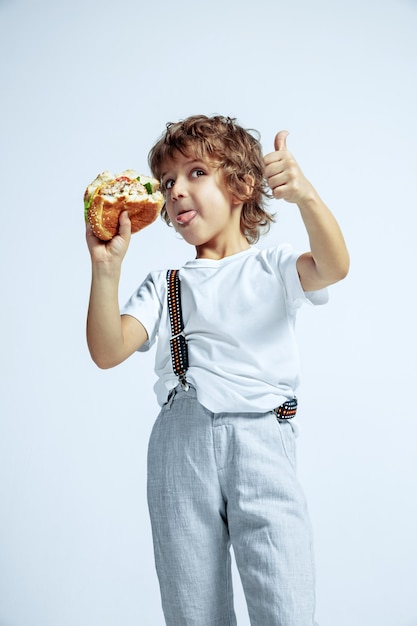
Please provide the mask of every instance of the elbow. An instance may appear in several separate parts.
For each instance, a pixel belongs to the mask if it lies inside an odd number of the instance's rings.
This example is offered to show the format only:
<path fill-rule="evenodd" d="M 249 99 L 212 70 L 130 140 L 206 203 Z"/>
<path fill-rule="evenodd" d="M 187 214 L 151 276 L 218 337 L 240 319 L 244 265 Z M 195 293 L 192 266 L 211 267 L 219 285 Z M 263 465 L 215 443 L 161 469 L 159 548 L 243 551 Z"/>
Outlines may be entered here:
<path fill-rule="evenodd" d="M 338 276 L 336 282 L 338 282 L 344 280 L 347 276 L 349 272 L 349 264 L 347 264 L 347 265 L 339 269 L 339 270 Z"/>
<path fill-rule="evenodd" d="M 322 271 L 317 267 L 318 271 L 319 281 L 320 287 L 315 288 L 323 288 L 339 282 L 345 279 L 348 274 L 350 265 L 348 256 L 344 260 L 339 260 L 326 268 Z"/>
<path fill-rule="evenodd" d="M 99 369 L 104 370 L 111 369 L 113 366 L 105 360 L 95 356 L 91 355 L 92 359 L 94 363 Z"/>
<path fill-rule="evenodd" d="M 336 283 L 341 281 L 345 279 L 349 272 L 350 267 L 350 263 L 349 256 L 339 262 L 336 267 L 333 268 L 331 283 Z"/>
<path fill-rule="evenodd" d="M 113 359 L 109 358 L 109 356 L 105 354 L 101 354 L 89 348 L 91 358 L 94 363 L 99 369 L 104 370 L 110 369 L 116 366 L 119 362 L 118 360 L 117 362 Z"/>
<path fill-rule="evenodd" d="M 114 364 L 113 364 L 103 360 L 103 361 L 99 359 L 93 359 L 93 361 L 99 369 L 103 370 L 107 370 L 110 369 L 116 365 Z"/>
<path fill-rule="evenodd" d="M 350 266 L 350 258 L 348 253 L 346 253 L 346 257 L 345 258 L 340 264 L 339 270 L 340 274 L 340 276 L 339 280 L 342 280 L 346 278 L 349 272 Z"/>

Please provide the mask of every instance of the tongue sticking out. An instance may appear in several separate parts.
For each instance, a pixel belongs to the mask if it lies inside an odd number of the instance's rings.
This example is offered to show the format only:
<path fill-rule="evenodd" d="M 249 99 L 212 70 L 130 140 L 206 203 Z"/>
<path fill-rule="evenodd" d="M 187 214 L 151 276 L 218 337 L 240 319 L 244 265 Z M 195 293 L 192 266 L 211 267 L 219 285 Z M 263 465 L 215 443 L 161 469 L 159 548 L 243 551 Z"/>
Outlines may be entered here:
<path fill-rule="evenodd" d="M 191 221 L 195 216 L 198 213 L 194 210 L 190 210 L 180 214 L 176 217 L 177 224 L 178 223 L 182 225 L 186 225 L 191 222 Z"/>

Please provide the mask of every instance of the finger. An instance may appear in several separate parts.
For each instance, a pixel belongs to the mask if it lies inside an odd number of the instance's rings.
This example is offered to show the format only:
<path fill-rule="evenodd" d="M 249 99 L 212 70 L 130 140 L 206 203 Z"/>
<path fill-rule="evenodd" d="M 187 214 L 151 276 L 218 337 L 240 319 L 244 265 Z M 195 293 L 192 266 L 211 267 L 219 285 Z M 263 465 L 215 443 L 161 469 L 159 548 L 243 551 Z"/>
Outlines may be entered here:
<path fill-rule="evenodd" d="M 287 188 L 288 182 L 288 178 L 284 173 L 280 173 L 275 175 L 268 179 L 268 184 L 274 196 L 275 197 L 279 197 L 283 190 Z"/>
<path fill-rule="evenodd" d="M 92 229 L 91 225 L 89 221 L 87 221 L 85 225 L 86 227 L 86 235 L 87 241 L 96 239 L 96 237 L 93 232 Z"/>
<path fill-rule="evenodd" d="M 119 234 L 123 236 L 127 236 L 131 234 L 131 223 L 127 209 L 120 214 L 119 219 Z"/>
<path fill-rule="evenodd" d="M 278 133 L 275 138 L 274 145 L 276 151 L 287 150 L 286 141 L 288 134 L 289 136 L 289 131 L 283 130 Z"/>

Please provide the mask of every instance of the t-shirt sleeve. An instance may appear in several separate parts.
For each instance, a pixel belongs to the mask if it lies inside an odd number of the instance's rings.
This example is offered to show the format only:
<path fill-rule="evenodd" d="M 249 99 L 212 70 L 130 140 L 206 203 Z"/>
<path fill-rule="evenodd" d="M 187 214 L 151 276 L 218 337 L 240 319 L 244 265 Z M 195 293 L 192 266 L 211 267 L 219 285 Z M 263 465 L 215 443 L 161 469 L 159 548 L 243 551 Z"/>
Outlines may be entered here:
<path fill-rule="evenodd" d="M 328 302 L 329 296 L 327 288 L 315 291 L 304 291 L 302 286 L 300 280 L 296 265 L 298 259 L 301 253 L 292 249 L 290 245 L 282 245 L 276 251 L 278 256 L 277 260 L 278 264 L 278 268 L 286 289 L 288 304 L 297 309 L 305 303 L 310 303 L 314 305 L 322 305 Z"/>
<path fill-rule="evenodd" d="M 159 325 L 162 309 L 162 301 L 160 292 L 161 286 L 159 277 L 151 273 L 146 278 L 121 309 L 121 315 L 130 315 L 139 321 L 145 328 L 148 335 L 148 340 L 138 351 L 146 351 L 150 349 L 155 342 L 158 335 Z"/>

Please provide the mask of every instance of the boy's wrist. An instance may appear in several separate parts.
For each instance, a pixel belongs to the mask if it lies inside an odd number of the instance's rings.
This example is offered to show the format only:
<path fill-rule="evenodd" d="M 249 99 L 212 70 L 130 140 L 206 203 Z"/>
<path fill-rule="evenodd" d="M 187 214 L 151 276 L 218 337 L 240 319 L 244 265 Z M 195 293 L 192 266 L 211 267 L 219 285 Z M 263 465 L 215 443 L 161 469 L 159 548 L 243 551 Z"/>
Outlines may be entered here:
<path fill-rule="evenodd" d="M 310 211 L 315 209 L 322 205 L 323 203 L 320 197 L 314 187 L 309 183 L 309 187 L 303 197 L 298 200 L 297 204 L 298 208 L 302 211 Z"/>
<path fill-rule="evenodd" d="M 119 280 L 121 273 L 121 264 L 114 264 L 114 262 L 98 261 L 92 261 L 92 273 L 93 277 L 102 278 L 112 279 Z"/>

